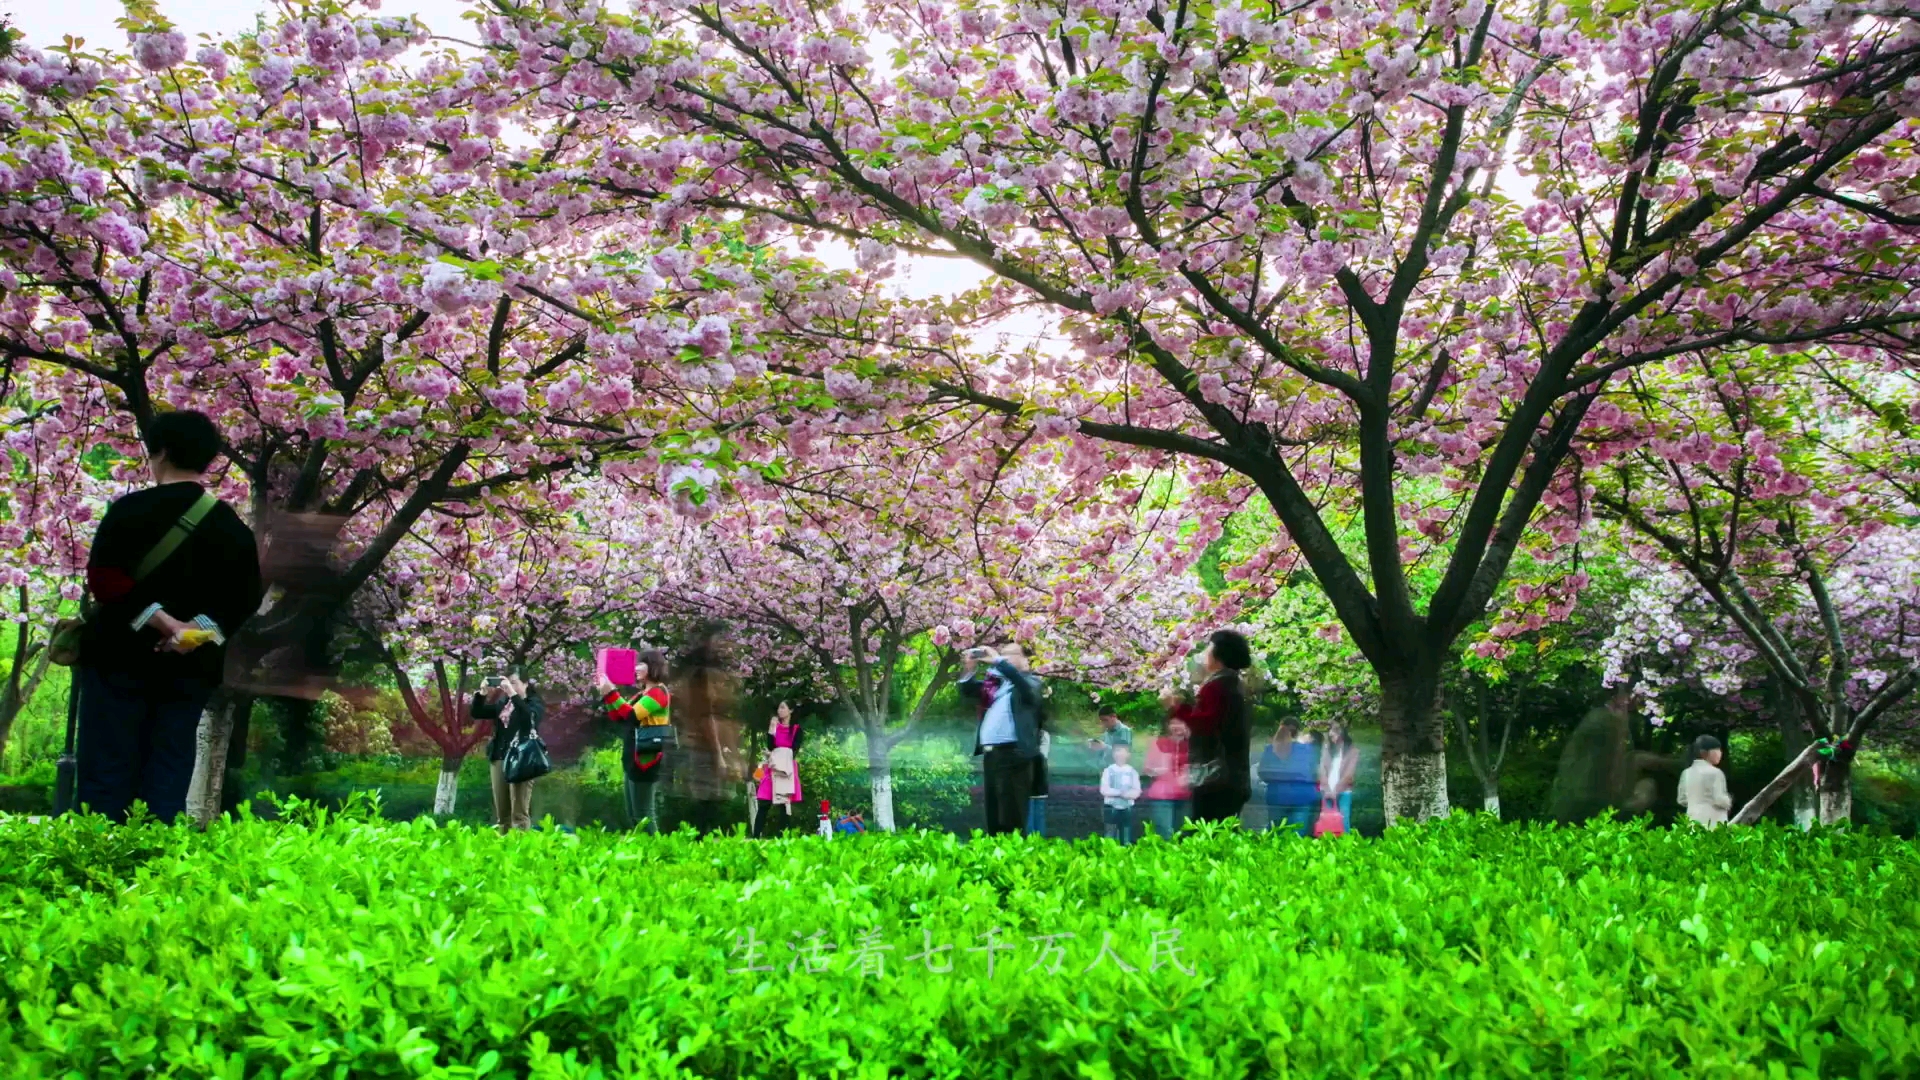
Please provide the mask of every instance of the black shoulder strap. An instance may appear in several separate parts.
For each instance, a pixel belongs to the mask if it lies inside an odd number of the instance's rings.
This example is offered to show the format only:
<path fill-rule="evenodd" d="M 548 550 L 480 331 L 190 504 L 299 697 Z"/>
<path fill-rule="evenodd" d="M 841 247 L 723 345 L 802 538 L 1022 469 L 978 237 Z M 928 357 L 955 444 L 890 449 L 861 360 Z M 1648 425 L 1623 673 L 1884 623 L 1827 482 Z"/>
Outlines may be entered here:
<path fill-rule="evenodd" d="M 134 570 L 132 576 L 135 582 L 141 581 L 166 562 L 190 535 L 205 516 L 219 501 L 213 493 L 203 491 L 201 495 L 176 522 Z"/>

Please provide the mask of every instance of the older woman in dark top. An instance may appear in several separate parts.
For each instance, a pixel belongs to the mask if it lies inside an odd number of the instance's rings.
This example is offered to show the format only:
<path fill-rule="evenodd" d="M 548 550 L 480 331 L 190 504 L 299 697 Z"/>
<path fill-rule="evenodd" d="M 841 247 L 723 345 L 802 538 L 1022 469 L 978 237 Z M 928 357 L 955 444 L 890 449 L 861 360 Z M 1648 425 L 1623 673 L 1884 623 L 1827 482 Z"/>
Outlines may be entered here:
<path fill-rule="evenodd" d="M 1176 704 L 1171 712 L 1190 729 L 1189 756 L 1192 796 L 1192 818 L 1201 821 L 1222 821 L 1238 816 L 1251 795 L 1250 717 L 1239 672 L 1251 666 L 1251 651 L 1245 636 L 1229 629 L 1214 632 L 1202 657 L 1202 670 L 1206 677 L 1192 704 Z"/>

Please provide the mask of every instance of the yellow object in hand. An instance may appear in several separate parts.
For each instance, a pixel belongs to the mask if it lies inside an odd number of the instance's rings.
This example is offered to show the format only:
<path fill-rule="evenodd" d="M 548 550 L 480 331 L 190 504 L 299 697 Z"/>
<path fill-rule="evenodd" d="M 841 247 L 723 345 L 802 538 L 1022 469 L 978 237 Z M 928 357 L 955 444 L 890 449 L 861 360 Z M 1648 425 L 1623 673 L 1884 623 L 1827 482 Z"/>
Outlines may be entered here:
<path fill-rule="evenodd" d="M 176 640 L 180 646 L 187 650 L 195 649 L 211 641 L 214 636 L 213 632 L 205 629 L 197 628 L 190 628 L 180 632 Z"/>

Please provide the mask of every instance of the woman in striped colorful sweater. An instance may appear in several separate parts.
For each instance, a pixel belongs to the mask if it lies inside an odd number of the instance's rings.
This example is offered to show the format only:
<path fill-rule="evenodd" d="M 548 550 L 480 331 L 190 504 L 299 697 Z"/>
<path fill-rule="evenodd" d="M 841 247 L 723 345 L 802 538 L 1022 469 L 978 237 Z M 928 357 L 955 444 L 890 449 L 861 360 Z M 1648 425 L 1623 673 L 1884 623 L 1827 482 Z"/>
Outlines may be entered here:
<path fill-rule="evenodd" d="M 622 729 L 625 798 L 631 825 L 658 834 L 657 783 L 664 774 L 665 744 L 671 739 L 670 695 L 665 684 L 668 671 L 667 659 L 657 649 L 641 653 L 636 670 L 637 686 L 616 686 L 602 675 L 600 687 L 607 716 Z"/>

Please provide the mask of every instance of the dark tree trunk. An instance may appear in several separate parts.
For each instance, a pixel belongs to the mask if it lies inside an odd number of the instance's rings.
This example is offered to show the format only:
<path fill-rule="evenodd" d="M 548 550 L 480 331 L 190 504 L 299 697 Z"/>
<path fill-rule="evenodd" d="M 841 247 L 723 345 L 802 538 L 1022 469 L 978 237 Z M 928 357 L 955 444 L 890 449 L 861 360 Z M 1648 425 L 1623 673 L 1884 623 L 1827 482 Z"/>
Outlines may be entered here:
<path fill-rule="evenodd" d="M 1446 816 L 1450 811 L 1447 789 L 1444 718 L 1441 706 L 1438 664 L 1421 664 L 1381 674 L 1382 792 L 1386 821 L 1390 825 L 1403 819 L 1416 822 Z"/>
<path fill-rule="evenodd" d="M 1788 761 L 1795 759 L 1811 740 L 1798 697 L 1780 687 L 1778 677 L 1768 679 L 1768 690 L 1781 739 L 1784 758 Z M 1787 794 L 1791 800 L 1794 822 L 1802 830 L 1809 828 L 1818 816 L 1816 796 L 1811 784 L 1805 779 L 1795 781 Z"/>

